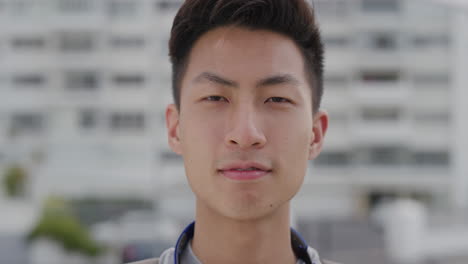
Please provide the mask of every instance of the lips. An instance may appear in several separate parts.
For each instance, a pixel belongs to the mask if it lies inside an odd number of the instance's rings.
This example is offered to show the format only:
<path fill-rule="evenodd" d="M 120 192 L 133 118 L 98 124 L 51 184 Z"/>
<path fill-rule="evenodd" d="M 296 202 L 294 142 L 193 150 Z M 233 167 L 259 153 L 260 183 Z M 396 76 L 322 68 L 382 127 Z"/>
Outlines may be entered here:
<path fill-rule="evenodd" d="M 236 163 L 232 163 L 224 166 L 218 170 L 223 176 L 232 180 L 241 181 L 255 180 L 264 177 L 272 171 L 269 167 L 260 163 L 252 162 L 238 162 Z"/>

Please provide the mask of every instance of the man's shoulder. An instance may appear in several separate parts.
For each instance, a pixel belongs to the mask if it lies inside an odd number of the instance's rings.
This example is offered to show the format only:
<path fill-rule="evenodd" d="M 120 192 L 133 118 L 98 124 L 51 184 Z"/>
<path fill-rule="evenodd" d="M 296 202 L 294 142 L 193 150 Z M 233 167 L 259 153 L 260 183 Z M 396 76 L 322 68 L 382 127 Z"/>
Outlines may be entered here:
<path fill-rule="evenodd" d="M 154 259 L 149 259 L 141 261 L 129 263 L 127 264 L 159 264 L 159 258 L 152 258 Z"/>
<path fill-rule="evenodd" d="M 159 258 L 154 258 L 156 259 L 150 259 L 142 261 L 131 263 L 129 264 L 159 264 Z M 328 260 L 322 260 L 323 263 L 321 264 L 338 264 L 340 263 L 330 261 Z"/>
<path fill-rule="evenodd" d="M 129 263 L 126 264 L 169 264 L 173 263 L 174 252 L 174 248 L 170 248 L 166 250 L 158 257 L 160 258 L 153 258 L 135 262 Z"/>
<path fill-rule="evenodd" d="M 159 258 L 154 258 L 135 262 L 129 263 L 127 264 L 169 264 L 173 262 L 174 250 L 174 248 L 170 248 L 163 252 Z M 309 247 L 308 251 L 312 258 L 318 260 L 318 255 L 315 250 Z M 320 262 L 323 264 L 341 264 L 336 262 L 321 259 Z"/>
<path fill-rule="evenodd" d="M 307 249 L 307 252 L 310 257 L 312 261 L 312 263 L 330 264 L 342 264 L 340 263 L 339 263 L 331 261 L 324 259 L 321 258 L 318 253 L 315 249 L 309 246 Z"/>
<path fill-rule="evenodd" d="M 341 264 L 339 263 L 327 260 L 322 260 L 322 264 Z"/>

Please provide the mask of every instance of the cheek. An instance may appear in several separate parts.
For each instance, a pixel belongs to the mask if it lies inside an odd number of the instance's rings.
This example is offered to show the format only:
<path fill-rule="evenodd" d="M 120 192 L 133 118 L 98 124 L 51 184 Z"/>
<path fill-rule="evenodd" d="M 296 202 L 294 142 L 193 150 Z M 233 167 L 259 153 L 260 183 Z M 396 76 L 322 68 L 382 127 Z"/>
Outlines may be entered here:
<path fill-rule="evenodd" d="M 292 170 L 298 170 L 303 171 L 307 167 L 309 154 L 309 147 L 311 140 L 311 136 L 312 126 L 308 124 L 303 119 L 297 120 L 291 119 L 276 127 L 274 134 L 271 135 L 274 142 L 275 140 L 275 152 L 279 153 L 281 165 L 289 171 Z"/>
<path fill-rule="evenodd" d="M 191 119 L 189 120 L 184 120 L 184 126 L 181 126 L 181 130 L 182 134 L 181 139 L 182 157 L 183 155 L 185 169 L 188 180 L 193 189 L 199 189 L 205 180 L 209 180 L 208 174 L 212 169 L 213 161 L 213 157 L 216 145 L 214 141 L 213 131 L 208 124 L 199 122 L 201 120 Z"/>
<path fill-rule="evenodd" d="M 285 118 L 276 118 L 269 122 L 269 130 L 273 132 L 271 137 L 274 137 L 274 141 L 281 141 L 274 144 L 281 148 L 282 148 L 286 151 L 290 150 L 294 151 L 295 150 L 299 152 L 303 149 L 307 149 L 311 139 L 312 131 L 312 123 L 307 121 L 308 119 L 304 117 L 300 116 L 294 116 L 290 115 Z"/>
<path fill-rule="evenodd" d="M 202 161 L 206 164 L 208 159 L 212 158 L 212 156 L 216 154 L 218 148 L 222 145 L 223 137 L 222 133 L 223 129 L 222 124 L 214 118 L 200 114 L 195 113 L 181 120 L 181 140 L 182 154 L 185 160 L 195 160 Z"/>

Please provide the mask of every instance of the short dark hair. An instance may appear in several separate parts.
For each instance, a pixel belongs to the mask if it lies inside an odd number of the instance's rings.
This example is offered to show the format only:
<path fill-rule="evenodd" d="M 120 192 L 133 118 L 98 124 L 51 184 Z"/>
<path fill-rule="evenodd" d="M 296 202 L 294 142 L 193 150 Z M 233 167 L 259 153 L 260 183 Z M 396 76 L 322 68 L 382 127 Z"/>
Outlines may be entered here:
<path fill-rule="evenodd" d="M 172 65 L 172 87 L 175 106 L 180 109 L 181 81 L 186 70 L 190 52 L 195 42 L 205 33 L 217 27 L 234 25 L 254 30 L 268 30 L 285 35 L 294 41 L 301 50 L 305 65 L 305 70 L 312 92 L 312 109 L 314 113 L 319 110 L 323 89 L 323 46 L 313 10 L 306 0 L 186 0 L 181 7 L 175 17 L 172 28 L 169 43 L 169 54 Z"/>

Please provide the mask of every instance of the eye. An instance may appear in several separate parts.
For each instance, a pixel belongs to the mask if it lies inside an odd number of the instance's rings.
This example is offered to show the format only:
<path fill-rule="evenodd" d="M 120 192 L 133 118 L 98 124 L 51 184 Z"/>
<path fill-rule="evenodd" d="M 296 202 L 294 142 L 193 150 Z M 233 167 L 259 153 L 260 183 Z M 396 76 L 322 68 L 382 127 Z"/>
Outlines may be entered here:
<path fill-rule="evenodd" d="M 290 100 L 282 97 L 271 97 L 269 98 L 268 98 L 266 102 L 281 103 L 293 103 Z"/>
<path fill-rule="evenodd" d="M 202 100 L 214 102 L 225 101 L 227 102 L 227 99 L 225 97 L 221 96 L 208 96 L 206 97 Z"/>

